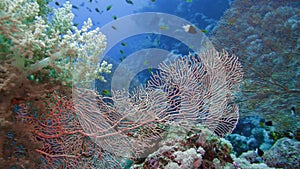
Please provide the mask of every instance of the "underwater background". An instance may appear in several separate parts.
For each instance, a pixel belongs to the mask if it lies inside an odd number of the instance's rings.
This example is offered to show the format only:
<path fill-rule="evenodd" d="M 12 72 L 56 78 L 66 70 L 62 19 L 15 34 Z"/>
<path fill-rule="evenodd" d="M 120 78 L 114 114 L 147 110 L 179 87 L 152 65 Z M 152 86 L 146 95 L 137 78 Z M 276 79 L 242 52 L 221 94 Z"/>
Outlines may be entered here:
<path fill-rule="evenodd" d="M 0 5 L 0 57 L 1 61 L 0 74 L 0 168 L 121 168 L 144 169 L 167 168 L 172 169 L 221 168 L 248 169 L 282 168 L 293 169 L 300 168 L 300 31 L 300 2 L 296 0 L 135 0 L 74 0 L 68 1 L 34 0 L 4 0 Z M 188 66 L 196 69 L 201 72 L 206 65 L 200 51 L 213 48 L 225 56 L 237 55 L 238 61 L 231 57 L 224 61 L 226 67 L 228 91 L 224 89 L 217 97 L 223 93 L 226 100 L 221 114 L 210 115 L 209 109 L 205 110 L 204 99 L 196 103 L 196 112 L 203 112 L 194 122 L 192 112 L 188 118 L 192 124 L 167 125 L 156 119 L 148 123 L 140 123 L 131 119 L 136 119 L 147 121 L 151 114 L 163 109 L 164 99 L 160 98 L 161 93 L 167 92 L 172 102 L 167 112 L 177 112 L 178 105 L 183 103 L 176 94 L 185 91 L 193 103 L 193 92 L 198 93 L 198 88 L 210 82 L 198 80 L 186 84 L 187 89 L 160 87 L 175 79 L 176 72 L 183 81 L 190 78 L 183 74 L 191 69 L 183 67 L 171 69 L 172 66 L 156 67 L 152 65 L 154 61 L 168 62 L 181 58 L 188 59 Z M 157 19 L 150 23 L 146 18 L 134 18 L 135 14 L 142 13 L 151 15 L 155 13 L 171 15 L 160 15 L 167 19 L 175 16 L 183 20 L 170 21 Z M 108 135 L 113 131 L 108 130 L 102 133 L 98 130 L 113 125 L 118 122 L 117 131 L 125 135 L 109 136 L 105 139 L 93 138 L 93 134 Z M 186 40 L 201 44 L 201 50 L 163 32 L 174 32 L 183 36 Z M 140 113 L 126 115 L 127 111 L 134 111 L 134 105 L 149 107 Z M 92 88 L 97 94 L 72 87 L 76 82 L 81 88 L 91 84 Z M 106 115 L 99 121 L 99 115 L 79 113 L 84 112 L 93 112 L 94 108 Z M 147 30 L 152 24 L 159 27 L 155 30 L 132 34 L 132 30 Z M 208 69 L 198 76 L 213 81 Z M 153 53 L 166 55 L 166 59 L 155 59 Z M 116 92 L 124 86 L 128 87 L 128 93 Z M 123 32 L 127 36 L 114 40 L 119 32 Z M 131 102 L 125 99 L 124 95 L 130 95 Z M 144 102 L 152 93 L 155 97 Z M 158 116 L 163 120 L 170 114 Z M 145 50 L 145 56 L 136 57 Z M 130 143 L 130 137 L 139 141 Z M 135 24 L 131 23 L 126 17 L 134 20 Z M 172 72 L 168 76 L 163 73 L 168 71 Z M 89 97 L 102 98 L 98 101 Z M 211 105 L 220 103 L 212 100 Z M 142 147 L 147 150 L 140 154 Z M 134 128 L 135 123 L 140 127 Z M 143 95 L 140 91 L 148 93 Z"/>

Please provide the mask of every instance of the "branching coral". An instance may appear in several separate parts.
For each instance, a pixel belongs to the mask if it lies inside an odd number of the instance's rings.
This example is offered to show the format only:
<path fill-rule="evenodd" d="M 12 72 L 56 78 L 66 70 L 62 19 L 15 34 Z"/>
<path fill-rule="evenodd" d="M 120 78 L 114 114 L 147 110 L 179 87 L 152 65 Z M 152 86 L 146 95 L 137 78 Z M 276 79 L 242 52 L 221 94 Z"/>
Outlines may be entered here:
<path fill-rule="evenodd" d="M 18 112 L 19 118 L 35 125 L 34 133 L 37 140 L 42 140 L 44 146 L 36 150 L 45 157 L 44 164 L 57 168 L 60 165 L 69 167 L 78 166 L 89 167 L 98 166 L 104 166 L 104 161 L 108 160 L 113 163 L 107 165 L 112 167 L 121 165 L 115 160 L 120 157 L 133 159 L 145 157 L 156 149 L 159 141 L 167 134 L 171 127 L 180 127 L 184 130 L 189 130 L 193 133 L 193 128 L 200 123 L 221 136 L 230 133 L 234 128 L 238 119 L 238 109 L 231 101 L 232 96 L 237 88 L 242 77 L 241 66 L 235 56 L 230 56 L 225 52 L 208 51 L 195 55 L 189 55 L 170 63 L 162 63 L 159 67 L 161 71 L 154 74 L 146 87 L 137 88 L 133 93 L 124 90 L 120 91 L 112 91 L 112 96 L 102 96 L 89 89 L 75 88 L 73 95 L 68 97 L 54 93 L 46 99 L 46 107 L 40 110 L 47 111 L 40 114 L 26 105 L 22 105 L 22 109 Z M 178 153 L 177 163 L 185 163 L 185 154 L 195 152 L 192 148 L 188 153 L 182 148 L 182 154 Z M 188 160 L 189 164 L 199 166 L 201 162 L 195 153 L 193 157 Z M 228 156 L 218 152 L 213 157 L 221 157 L 227 160 Z M 219 144 L 212 136 L 209 142 Z M 205 141 L 198 144 L 206 145 Z M 224 146 L 226 154 L 228 147 Z M 156 165 L 154 161 L 151 165 Z"/>
<path fill-rule="evenodd" d="M 39 119 L 32 120 L 30 126 L 20 130 L 28 135 L 29 130 L 34 130 L 37 125 L 44 122 L 40 117 L 48 116 L 54 119 L 43 105 L 46 94 L 50 85 L 56 89 L 62 87 L 61 83 L 69 85 L 74 84 L 87 85 L 91 80 L 98 79 L 105 81 L 102 73 L 110 73 L 111 65 L 104 61 L 100 65 L 98 57 L 103 51 L 106 45 L 105 41 L 105 37 L 100 31 L 98 27 L 96 30 L 89 30 L 92 26 L 92 21 L 88 20 L 80 31 L 75 27 L 72 21 L 74 16 L 71 11 L 72 5 L 68 2 L 60 9 L 54 10 L 53 17 L 48 20 L 48 12 L 51 10 L 46 6 L 48 1 L 40 0 L 35 1 L 29 0 L 4 0 L 0 2 L 0 60 L 0 122 L 1 132 L 0 141 L 6 140 L 5 136 L 9 133 L 15 133 L 23 125 L 16 125 L 12 114 L 13 106 L 20 101 L 30 103 L 32 107 L 40 110 Z M 0 159 L 1 163 L 10 164 L 24 168 L 29 168 L 27 163 L 38 164 L 36 160 L 41 157 L 37 155 L 34 160 L 32 153 L 29 157 L 27 153 L 32 151 L 39 141 L 34 140 L 32 146 L 27 146 L 29 139 L 25 141 L 21 134 L 15 134 L 15 138 L 11 139 L 18 139 L 18 144 L 24 144 L 28 150 L 22 158 L 12 158 L 7 154 L 8 158 L 2 158 L 5 146 L 0 145 Z M 34 80 L 41 82 L 41 76 L 45 77 L 43 83 L 35 83 L 26 79 L 28 77 L 32 78 L 37 75 L 39 79 L 35 78 Z M 49 165 L 56 163 L 46 159 Z M 30 139 L 35 138 L 35 133 L 31 134 Z M 50 126 L 44 130 L 53 130 Z M 28 116 L 21 120 L 24 121 L 28 120 Z M 14 146 L 6 148 L 14 150 Z M 50 76 L 59 81 L 54 81 Z M 56 161 L 62 160 L 53 158 Z M 73 160 L 72 164 L 77 164 Z M 81 167 L 86 169 L 86 166 Z M 30 168 L 37 168 L 32 166 Z"/>
<path fill-rule="evenodd" d="M 71 11 L 72 5 L 68 2 L 61 8 L 54 10 L 53 17 L 47 22 L 47 16 L 39 16 L 39 4 L 35 1 L 22 0 L 14 1 L 5 0 L 1 2 L 0 6 L 2 11 L 0 20 L 1 26 L 0 32 L 2 38 L 10 47 L 8 51 L 1 51 L 3 58 L 11 60 L 14 65 L 24 72 L 22 76 L 26 77 L 31 74 L 46 67 L 54 70 L 56 78 L 68 84 L 72 82 L 84 85 L 95 79 L 105 80 L 101 74 L 110 72 L 112 65 L 107 63 L 99 64 L 99 56 L 104 50 L 106 46 L 106 37 L 100 32 L 99 28 L 89 31 L 92 26 L 92 21 L 89 19 L 79 31 L 72 21 L 74 16 Z"/>
<path fill-rule="evenodd" d="M 21 120 L 34 126 L 33 133 L 35 141 L 41 141 L 44 145 L 36 150 L 44 157 L 42 163 L 53 168 L 108 168 L 116 168 L 121 167 L 116 160 L 119 156 L 131 158 L 146 156 L 163 136 L 170 126 L 181 126 L 189 129 L 200 123 L 211 130 L 216 134 L 222 136 L 232 132 L 238 120 L 238 107 L 230 101 L 242 77 L 241 66 L 236 56 L 230 56 L 225 52 L 217 52 L 212 50 L 181 58 L 172 63 L 162 63 L 159 68 L 160 72 L 154 74 L 146 87 L 142 87 L 131 93 L 127 91 L 112 91 L 112 97 L 101 96 L 92 91 L 85 89 L 75 89 L 73 99 L 55 93 L 45 98 L 46 105 L 40 114 L 35 111 L 30 104 L 23 104 L 17 114 Z M 11 29 L 1 28 L 1 35 L 10 48 L 6 51 L 1 51 L 4 56 L 22 71 L 24 77 L 44 68 L 54 70 L 57 78 L 66 83 L 74 82 L 84 86 L 96 78 L 105 81 L 101 73 L 110 73 L 112 65 L 105 62 L 99 63 L 98 57 L 103 51 L 105 47 L 105 37 L 98 28 L 89 32 L 93 22 L 89 19 L 80 30 L 73 26 L 72 20 L 74 16 L 71 12 L 71 4 L 67 2 L 62 9 L 54 10 L 54 16 L 48 21 L 45 16 L 40 15 L 39 8 L 34 1 L 21 0 L 15 2 L 6 0 L 2 2 L 0 6 L 3 11 L 0 22 L 10 25 Z M 188 160 L 190 165 L 199 159 L 193 148 L 189 151 L 182 151 L 175 160 L 184 163 L 183 157 L 190 152 L 195 155 Z M 33 12 L 23 11 L 26 18 L 15 14 L 15 10 L 24 10 L 19 7 L 25 3 L 37 8 Z"/>
<path fill-rule="evenodd" d="M 242 111 L 241 116 L 260 113 L 265 118 L 274 122 L 274 125 L 278 126 L 277 130 L 293 130 L 298 127 L 299 115 L 294 115 L 291 111 L 292 106 L 297 109 L 299 105 L 300 82 L 299 81 L 300 59 L 299 55 L 300 43 L 300 38 L 299 34 L 300 28 L 299 19 L 300 21 L 299 1 L 288 0 L 286 1 L 269 1 L 265 0 L 261 1 L 235 0 L 230 9 L 226 11 L 224 15 L 212 33 L 211 40 L 218 49 L 224 48 L 228 51 L 234 53 L 239 56 L 244 68 L 246 77 L 242 89 L 242 93 L 240 101 Z"/>
<path fill-rule="evenodd" d="M 90 139 L 86 133 L 84 133 L 76 114 L 75 114 L 72 100 L 58 92 L 50 91 L 48 96 L 43 98 L 45 108 L 36 112 L 30 103 L 21 102 L 18 106 L 16 113 L 19 120 L 28 125 L 32 126 L 33 129 L 31 130 L 32 136 L 31 138 L 33 143 L 40 143 L 40 146 L 34 150 L 41 155 L 39 167 L 42 168 L 121 168 L 121 167 L 116 157 L 112 157 L 112 155 L 105 151 Z"/>
<path fill-rule="evenodd" d="M 129 158 L 144 157 L 156 144 L 156 142 L 162 138 L 170 125 L 179 125 L 183 127 L 190 128 L 199 123 L 213 131 L 218 135 L 223 136 L 232 132 L 238 120 L 238 110 L 237 106 L 231 103 L 231 99 L 241 80 L 242 76 L 241 66 L 238 61 L 236 56 L 230 56 L 224 51 L 221 53 L 212 50 L 197 54 L 186 56 L 171 63 L 161 63 L 159 67 L 159 72 L 153 74 L 147 86 L 136 89 L 133 93 L 124 90 L 120 91 L 112 91 L 112 97 L 99 96 L 95 92 L 85 89 L 78 88 L 74 90 L 73 97 L 76 106 L 74 106 L 84 130 L 98 144 L 106 150 L 118 156 L 123 156 Z"/>

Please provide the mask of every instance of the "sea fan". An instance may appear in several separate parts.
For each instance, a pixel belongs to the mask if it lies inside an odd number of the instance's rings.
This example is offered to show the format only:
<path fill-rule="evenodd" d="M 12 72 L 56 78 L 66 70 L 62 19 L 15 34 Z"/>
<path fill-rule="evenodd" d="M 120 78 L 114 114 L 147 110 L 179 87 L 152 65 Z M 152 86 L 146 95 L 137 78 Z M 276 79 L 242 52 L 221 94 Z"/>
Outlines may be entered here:
<path fill-rule="evenodd" d="M 17 113 L 19 118 L 24 122 L 29 123 L 34 127 L 33 134 L 35 142 L 42 142 L 42 146 L 37 150 L 42 156 L 42 166 L 49 166 L 53 168 L 122 168 L 121 158 L 139 158 L 146 157 L 156 149 L 159 143 L 173 126 L 182 127 L 186 129 L 193 129 L 196 125 L 201 124 L 220 136 L 230 133 L 235 127 L 238 120 L 238 108 L 235 104 L 231 103 L 231 99 L 243 75 L 240 64 L 235 56 L 230 56 L 225 52 L 208 51 L 200 54 L 186 56 L 172 62 L 165 62 L 159 65 L 159 71 L 152 74 L 151 78 L 146 86 L 137 88 L 131 92 L 124 90 L 112 91 L 112 96 L 103 96 L 98 94 L 93 90 L 81 88 L 73 88 L 73 98 L 55 92 L 45 99 L 46 105 L 42 112 L 36 115 L 30 107 L 23 104 Z"/>
<path fill-rule="evenodd" d="M 108 97 L 100 96 L 93 91 L 88 89 L 76 88 L 73 93 L 74 106 L 80 122 L 85 132 L 94 142 L 107 151 L 119 156 L 130 158 L 145 156 L 147 151 L 156 145 L 157 142 L 162 139 L 167 130 L 169 125 L 178 125 L 191 128 L 195 125 L 199 123 L 213 131 L 220 136 L 231 133 L 238 121 L 238 107 L 231 102 L 233 94 L 238 87 L 243 75 L 241 66 L 236 56 L 230 56 L 224 51 L 220 53 L 214 50 L 210 50 L 199 54 L 185 56 L 173 62 L 165 62 L 159 65 L 159 71 L 153 73 L 147 85 L 139 88 L 132 92 L 124 90 L 118 91 L 112 91 L 112 96 Z"/>

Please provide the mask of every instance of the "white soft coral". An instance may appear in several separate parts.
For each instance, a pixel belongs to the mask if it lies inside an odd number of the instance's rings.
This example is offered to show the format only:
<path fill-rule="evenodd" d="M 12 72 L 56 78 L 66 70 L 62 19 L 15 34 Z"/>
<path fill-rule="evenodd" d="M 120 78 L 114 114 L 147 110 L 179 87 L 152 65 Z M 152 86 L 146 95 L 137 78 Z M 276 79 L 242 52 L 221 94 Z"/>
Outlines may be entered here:
<path fill-rule="evenodd" d="M 16 0 L 12 1 L 8 0 L 4 0 L 0 2 L 0 8 L 2 11 L 0 14 L 0 33 L 11 40 L 11 45 L 9 57 L 11 58 L 14 64 L 24 72 L 24 76 L 27 76 L 47 66 L 53 67 L 59 72 L 60 80 L 68 83 L 73 82 L 83 84 L 87 84 L 96 79 L 106 81 L 101 74 L 110 72 L 112 65 L 105 62 L 99 65 L 99 57 L 103 52 L 106 46 L 106 37 L 101 33 L 99 28 L 88 31 L 92 28 L 92 23 L 91 19 L 88 19 L 80 30 L 75 27 L 73 21 L 74 15 L 71 10 L 73 6 L 67 1 L 62 8 L 54 9 L 53 17 L 47 22 L 45 16 L 39 16 L 39 5 L 36 1 L 20 0 Z M 25 67 L 25 62 L 26 58 L 31 60 L 30 64 Z"/>

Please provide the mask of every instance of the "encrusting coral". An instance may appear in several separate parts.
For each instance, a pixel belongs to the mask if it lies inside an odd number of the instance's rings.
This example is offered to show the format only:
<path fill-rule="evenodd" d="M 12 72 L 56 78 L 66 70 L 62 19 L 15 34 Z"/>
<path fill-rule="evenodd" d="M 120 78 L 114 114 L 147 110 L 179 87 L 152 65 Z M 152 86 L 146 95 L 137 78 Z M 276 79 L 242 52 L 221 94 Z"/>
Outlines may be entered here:
<path fill-rule="evenodd" d="M 232 146 L 230 142 L 226 140 L 215 135 L 214 133 L 200 125 L 198 125 L 191 131 L 187 130 L 179 126 L 170 127 L 168 135 L 159 143 L 159 149 L 154 152 L 144 159 L 139 159 L 144 161 L 141 162 L 135 161 L 140 164 L 134 164 L 131 169 L 176 169 L 196 169 L 200 168 L 219 169 L 239 169 L 243 168 L 264 169 L 270 169 L 266 164 L 262 163 L 251 164 L 247 159 L 243 158 L 236 158 L 232 150 Z M 197 134 L 190 134 L 195 133 Z"/>

